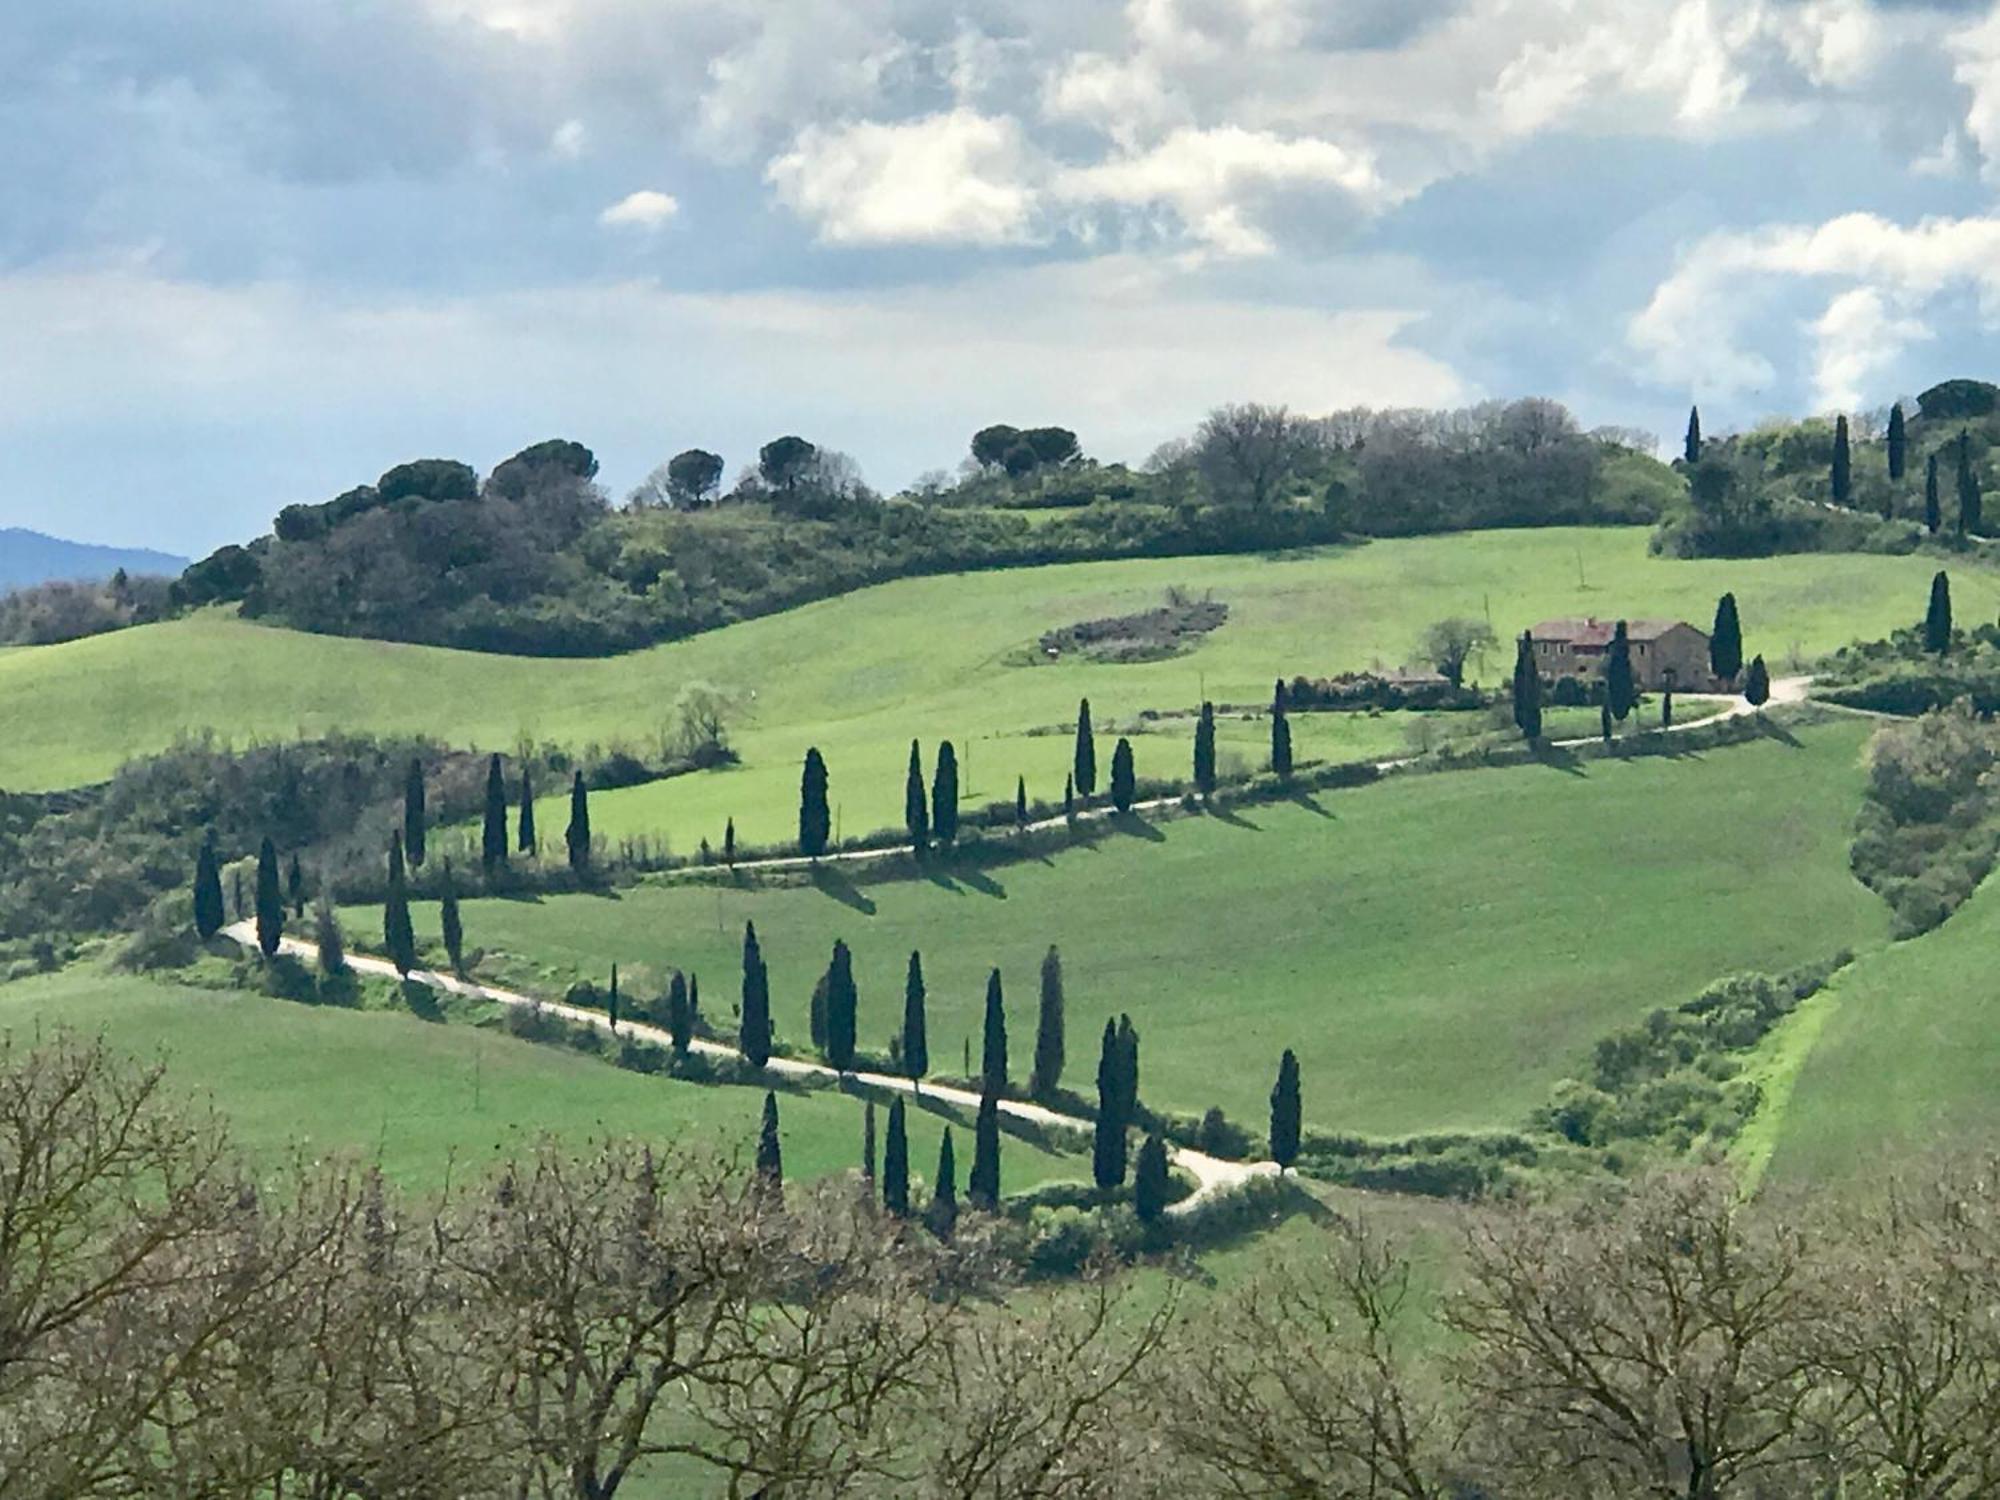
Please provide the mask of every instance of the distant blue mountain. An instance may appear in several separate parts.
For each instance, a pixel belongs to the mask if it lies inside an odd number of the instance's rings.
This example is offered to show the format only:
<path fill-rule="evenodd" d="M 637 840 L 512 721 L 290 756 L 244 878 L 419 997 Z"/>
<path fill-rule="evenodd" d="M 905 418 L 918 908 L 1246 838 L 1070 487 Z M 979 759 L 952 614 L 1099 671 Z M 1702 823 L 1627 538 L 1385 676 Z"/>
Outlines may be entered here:
<path fill-rule="evenodd" d="M 53 580 L 88 580 L 109 578 L 122 567 L 128 574 L 179 575 L 189 563 L 185 558 L 146 549 L 127 549 L 68 541 L 20 528 L 0 528 L 0 592 Z"/>

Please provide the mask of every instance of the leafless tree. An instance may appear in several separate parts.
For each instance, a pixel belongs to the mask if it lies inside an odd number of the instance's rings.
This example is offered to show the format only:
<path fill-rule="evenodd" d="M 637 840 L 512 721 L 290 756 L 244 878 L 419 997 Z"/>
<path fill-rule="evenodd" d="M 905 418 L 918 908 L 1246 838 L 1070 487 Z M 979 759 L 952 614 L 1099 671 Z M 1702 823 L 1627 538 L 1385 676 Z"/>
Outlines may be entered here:
<path fill-rule="evenodd" d="M 1281 406 L 1253 404 L 1219 406 L 1204 419 L 1193 440 L 1194 462 L 1219 500 L 1262 508 L 1276 499 L 1283 485 L 1314 452 L 1312 425 Z"/>
<path fill-rule="evenodd" d="M 1421 659 L 1430 662 L 1454 687 L 1462 685 L 1466 663 L 1494 645 L 1495 633 L 1485 620 L 1463 617 L 1451 617 L 1436 622 L 1427 629 L 1416 647 Z"/>

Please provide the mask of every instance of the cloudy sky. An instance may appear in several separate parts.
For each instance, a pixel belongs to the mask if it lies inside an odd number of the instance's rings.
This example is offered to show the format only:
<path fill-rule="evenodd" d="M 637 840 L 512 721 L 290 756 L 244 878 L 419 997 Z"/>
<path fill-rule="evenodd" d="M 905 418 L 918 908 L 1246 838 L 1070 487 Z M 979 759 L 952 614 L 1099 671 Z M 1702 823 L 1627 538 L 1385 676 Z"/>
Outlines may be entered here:
<path fill-rule="evenodd" d="M 1585 420 L 1677 432 L 1692 397 L 1712 431 L 1782 412 L 1880 405 L 1952 373 L 2000 373 L 2000 4 L 1842 0 L 688 0 L 32 0 L 0 16 L 0 523 L 194 552 L 262 530 L 282 503 L 324 498 L 408 456 L 457 455 L 482 466 L 547 435 L 592 444 L 615 494 L 682 446 L 716 447 L 735 467 L 787 430 L 852 452 L 880 488 L 959 461 L 971 429 L 993 420 L 1072 425 L 1095 456 L 1137 460 L 1223 399 L 1263 399 L 1310 411 L 1540 393 L 1568 400 Z"/>

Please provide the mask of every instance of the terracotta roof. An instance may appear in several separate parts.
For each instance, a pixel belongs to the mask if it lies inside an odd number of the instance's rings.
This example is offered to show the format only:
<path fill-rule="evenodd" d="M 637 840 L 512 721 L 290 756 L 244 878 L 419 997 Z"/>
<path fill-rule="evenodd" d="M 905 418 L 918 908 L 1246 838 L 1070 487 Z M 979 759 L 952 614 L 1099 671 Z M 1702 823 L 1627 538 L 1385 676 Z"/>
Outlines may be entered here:
<path fill-rule="evenodd" d="M 1563 642 L 1581 646 L 1608 646 L 1614 637 L 1616 622 L 1593 618 L 1580 619 L 1553 619 L 1536 624 L 1529 632 L 1533 639 Z M 1629 620 L 1627 624 L 1628 639 L 1634 641 L 1656 640 L 1685 622 L 1674 620 Z"/>

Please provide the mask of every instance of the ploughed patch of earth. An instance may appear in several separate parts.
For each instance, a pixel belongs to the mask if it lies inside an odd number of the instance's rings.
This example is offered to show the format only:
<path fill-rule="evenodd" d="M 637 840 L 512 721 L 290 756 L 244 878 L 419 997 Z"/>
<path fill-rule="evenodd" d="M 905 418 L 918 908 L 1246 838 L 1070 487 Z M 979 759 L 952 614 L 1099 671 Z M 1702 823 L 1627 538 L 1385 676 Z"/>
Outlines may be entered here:
<path fill-rule="evenodd" d="M 1209 599 L 1193 600 L 1173 592 L 1165 605 L 1142 613 L 1084 621 L 1043 634 L 1038 641 L 1040 659 L 1047 661 L 1082 655 L 1088 659 L 1112 663 L 1128 663 L 1164 659 L 1192 649 L 1204 635 L 1220 627 L 1227 619 L 1229 605 Z"/>

